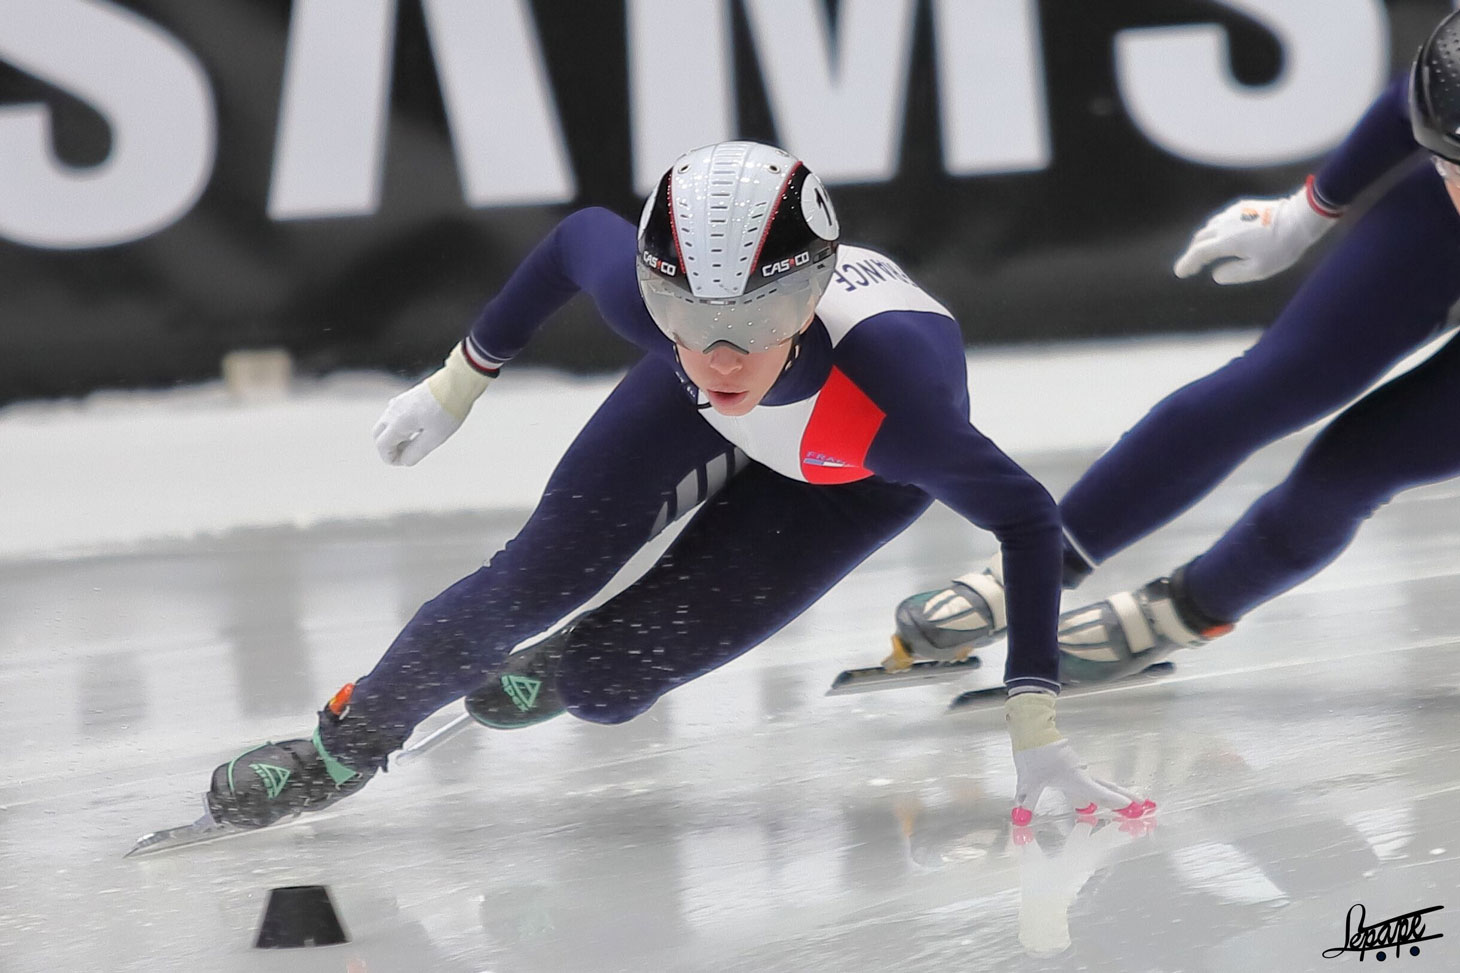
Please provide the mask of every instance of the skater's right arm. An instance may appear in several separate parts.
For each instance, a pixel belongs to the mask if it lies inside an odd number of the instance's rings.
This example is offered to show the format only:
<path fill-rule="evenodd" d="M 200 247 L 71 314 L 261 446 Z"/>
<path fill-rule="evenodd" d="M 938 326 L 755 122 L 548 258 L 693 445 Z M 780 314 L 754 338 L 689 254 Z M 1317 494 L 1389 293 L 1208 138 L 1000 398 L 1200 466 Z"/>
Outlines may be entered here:
<path fill-rule="evenodd" d="M 643 350 L 672 357 L 672 345 L 653 322 L 640 296 L 634 266 L 637 255 L 637 233 L 632 223 L 605 209 L 593 206 L 570 214 L 533 250 L 479 314 L 469 333 L 469 343 L 490 361 L 502 364 L 520 352 L 543 321 L 578 292 L 589 293 L 611 329 Z"/>
<path fill-rule="evenodd" d="M 673 358 L 672 346 L 653 323 L 639 294 L 634 267 L 637 246 L 635 228 L 622 218 L 600 207 L 577 211 L 563 220 L 526 258 L 474 322 L 468 335 L 454 348 L 440 369 L 422 382 L 392 399 L 372 432 L 378 451 L 385 463 L 412 466 L 452 435 L 501 367 L 524 347 L 537 328 L 551 313 L 580 291 L 591 295 L 611 329 L 645 350 Z"/>
<path fill-rule="evenodd" d="M 1325 160 L 1314 176 L 1314 190 L 1331 210 L 1341 210 L 1353 202 L 1361 193 L 1417 150 L 1409 115 L 1408 98 L 1409 73 L 1405 72 L 1390 83 L 1371 106 L 1346 138 Z"/>
<path fill-rule="evenodd" d="M 1173 268 L 1177 277 L 1192 277 L 1215 262 L 1211 278 L 1220 285 L 1264 280 L 1290 267 L 1339 220 L 1344 210 L 1362 191 L 1416 151 L 1408 114 L 1408 74 L 1396 78 L 1373 103 L 1356 126 L 1305 185 L 1287 197 L 1237 200 L 1211 218 L 1196 234 Z"/>

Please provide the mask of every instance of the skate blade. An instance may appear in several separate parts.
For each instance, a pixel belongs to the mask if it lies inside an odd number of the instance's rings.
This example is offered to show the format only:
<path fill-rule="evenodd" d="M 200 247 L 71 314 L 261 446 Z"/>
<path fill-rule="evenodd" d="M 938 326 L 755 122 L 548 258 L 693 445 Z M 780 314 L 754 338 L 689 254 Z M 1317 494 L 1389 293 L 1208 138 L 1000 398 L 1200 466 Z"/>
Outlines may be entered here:
<path fill-rule="evenodd" d="M 232 836 L 253 833 L 264 828 L 247 828 L 216 821 L 205 806 L 204 814 L 195 821 L 189 824 L 144 834 L 123 857 L 127 858 L 148 856 L 162 852 L 209 842 Z M 272 830 L 299 818 L 297 814 L 269 826 Z"/>
<path fill-rule="evenodd" d="M 191 824 L 153 832 L 142 836 L 123 857 L 127 858 L 145 856 L 215 840 L 249 830 L 215 822 L 209 818 Z"/>
<path fill-rule="evenodd" d="M 396 767 L 413 762 L 443 744 L 474 726 L 475 722 L 469 714 L 461 714 L 445 725 L 430 733 L 420 740 L 407 746 L 391 759 L 391 766 Z"/>
<path fill-rule="evenodd" d="M 204 799 L 204 814 L 191 824 L 160 830 L 143 835 L 123 857 L 142 856 L 206 841 L 242 830 L 216 821 L 212 816 Z"/>
<path fill-rule="evenodd" d="M 1167 660 L 1155 664 L 1140 672 L 1112 682 L 1104 683 L 1069 685 L 1062 687 L 1060 698 L 1071 698 L 1130 689 L 1146 683 L 1166 677 L 1174 672 L 1174 664 Z M 982 705 L 1002 704 L 1008 693 L 1003 685 L 986 688 L 966 691 L 953 699 L 948 706 L 949 711 L 965 709 Z"/>
<path fill-rule="evenodd" d="M 915 662 L 904 668 L 892 670 L 880 666 L 846 670 L 836 676 L 826 695 L 830 696 L 861 693 L 906 686 L 943 682 L 959 678 L 980 667 L 982 661 L 974 655 L 960 661 L 944 662 L 927 660 Z"/>

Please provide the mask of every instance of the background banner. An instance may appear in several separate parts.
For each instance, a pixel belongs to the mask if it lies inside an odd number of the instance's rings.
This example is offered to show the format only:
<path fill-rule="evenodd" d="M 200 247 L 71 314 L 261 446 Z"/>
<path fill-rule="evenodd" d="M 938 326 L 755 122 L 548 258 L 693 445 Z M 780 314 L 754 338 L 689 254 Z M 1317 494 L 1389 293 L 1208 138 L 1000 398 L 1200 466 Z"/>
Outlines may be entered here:
<path fill-rule="evenodd" d="M 636 221 L 641 196 L 679 151 L 724 137 L 778 142 L 803 157 L 833 190 L 846 239 L 885 250 L 959 315 L 971 344 L 1253 325 L 1269 319 L 1302 270 L 1247 288 L 1174 279 L 1169 266 L 1206 214 L 1237 195 L 1287 193 L 1342 136 L 1450 6 L 1443 0 L 1044 0 L 262 0 L 201 4 L 188 0 L 0 0 L 0 401 L 212 378 L 229 349 L 284 346 L 308 372 L 360 366 L 415 371 L 440 360 L 524 254 L 571 208 L 602 204 Z M 549 324 L 521 360 L 587 370 L 618 367 L 634 356 L 579 299 Z"/>

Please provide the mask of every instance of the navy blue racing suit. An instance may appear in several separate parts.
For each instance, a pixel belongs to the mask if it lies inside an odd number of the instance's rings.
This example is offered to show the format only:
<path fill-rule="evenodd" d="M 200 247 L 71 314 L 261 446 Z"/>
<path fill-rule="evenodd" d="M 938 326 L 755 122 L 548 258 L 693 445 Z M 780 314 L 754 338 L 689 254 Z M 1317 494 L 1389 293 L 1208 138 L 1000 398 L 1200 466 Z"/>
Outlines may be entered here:
<path fill-rule="evenodd" d="M 351 714 L 401 739 L 428 714 L 486 682 L 514 646 L 575 611 L 667 524 L 700 505 L 666 553 L 639 580 L 576 623 L 558 671 L 557 688 L 569 711 L 590 721 L 619 722 L 641 713 L 668 690 L 737 658 L 794 619 L 865 558 L 912 523 L 936 499 L 996 535 L 1003 549 L 1010 637 L 1006 685 L 1058 690 L 1056 633 L 1062 546 L 1056 505 L 1045 489 L 970 424 L 964 343 L 956 321 L 892 261 L 873 251 L 843 244 L 829 288 L 787 367 L 761 404 L 741 419 L 716 414 L 679 366 L 673 344 L 655 327 L 638 292 L 636 232 L 629 222 L 600 208 L 570 215 L 532 252 L 478 318 L 465 340 L 468 359 L 484 370 L 511 359 L 553 311 L 579 291 L 589 294 L 607 325 L 645 352 L 570 445 L 525 526 L 487 564 L 424 604 L 353 693 Z"/>
<path fill-rule="evenodd" d="M 1403 162 L 1408 168 L 1308 277 L 1262 337 L 1239 358 L 1167 396 L 1090 468 L 1062 499 L 1061 516 L 1074 546 L 1096 564 L 1166 523 L 1197 502 L 1254 451 L 1339 409 L 1437 332 L 1460 293 L 1460 218 L 1427 154 L 1417 153 L 1407 113 L 1407 76 L 1394 80 L 1316 174 L 1313 189 L 1322 202 L 1345 207 L 1367 186 Z M 1235 621 L 1252 608 L 1307 579 L 1340 554 L 1365 519 L 1402 489 L 1460 474 L 1460 384 L 1455 373 L 1460 352 L 1452 339 L 1425 363 L 1352 404 L 1319 435 L 1284 482 L 1257 501 L 1220 540 L 1188 566 L 1185 591 L 1197 609 L 1214 621 Z"/>

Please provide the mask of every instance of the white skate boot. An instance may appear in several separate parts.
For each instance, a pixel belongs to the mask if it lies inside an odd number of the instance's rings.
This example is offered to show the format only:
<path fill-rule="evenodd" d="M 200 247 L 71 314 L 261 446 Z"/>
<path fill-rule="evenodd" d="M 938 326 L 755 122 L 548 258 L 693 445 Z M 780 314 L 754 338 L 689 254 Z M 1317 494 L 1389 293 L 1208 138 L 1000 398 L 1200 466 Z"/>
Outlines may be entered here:
<path fill-rule="evenodd" d="M 953 580 L 947 587 L 910 596 L 900 603 L 895 612 L 896 633 L 893 637 L 893 652 L 882 665 L 890 671 L 908 668 L 917 659 L 947 662 L 966 660 L 975 650 L 1003 637 L 1006 624 L 1002 555 L 995 555 L 984 569 L 971 572 Z"/>
<path fill-rule="evenodd" d="M 1060 618 L 1058 640 L 1061 657 L 1061 681 L 1067 685 L 1110 681 L 1134 674 L 1162 661 L 1178 648 L 1196 648 L 1233 629 L 1232 623 L 1197 621 L 1198 612 L 1185 601 L 1182 567 L 1170 577 L 1157 579 L 1134 591 L 1117 594 L 1102 602 L 1064 613 Z"/>

